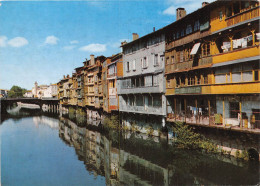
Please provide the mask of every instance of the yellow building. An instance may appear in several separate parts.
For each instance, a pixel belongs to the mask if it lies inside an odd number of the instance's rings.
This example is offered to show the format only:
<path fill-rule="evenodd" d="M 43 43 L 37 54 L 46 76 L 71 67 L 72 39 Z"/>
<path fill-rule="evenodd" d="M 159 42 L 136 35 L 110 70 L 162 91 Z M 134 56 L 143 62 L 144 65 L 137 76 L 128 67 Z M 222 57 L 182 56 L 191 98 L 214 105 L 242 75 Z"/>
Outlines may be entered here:
<path fill-rule="evenodd" d="M 183 121 L 193 124 L 230 126 L 237 128 L 260 128 L 260 99 L 259 95 L 260 91 L 259 76 L 259 42 L 260 38 L 259 27 L 259 1 L 216 1 L 210 4 L 203 4 L 203 7 L 192 13 L 183 17 L 166 27 L 165 75 L 166 79 L 167 115 L 168 121 Z M 177 9 L 177 14 L 184 11 L 183 9 Z"/>

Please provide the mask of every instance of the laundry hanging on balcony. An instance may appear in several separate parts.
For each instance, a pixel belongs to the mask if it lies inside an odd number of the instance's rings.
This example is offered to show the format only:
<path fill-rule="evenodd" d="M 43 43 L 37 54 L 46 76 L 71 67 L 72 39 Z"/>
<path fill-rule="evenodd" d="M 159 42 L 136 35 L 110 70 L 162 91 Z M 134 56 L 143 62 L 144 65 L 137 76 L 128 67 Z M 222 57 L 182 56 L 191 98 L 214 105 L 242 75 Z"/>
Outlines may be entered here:
<path fill-rule="evenodd" d="M 195 55 L 197 52 L 199 48 L 201 43 L 196 43 L 193 47 L 191 51 L 190 55 Z"/>
<path fill-rule="evenodd" d="M 225 52 L 229 51 L 229 50 L 231 47 L 231 43 L 229 42 L 223 42 L 223 46 L 221 46 L 222 50 Z"/>
<path fill-rule="evenodd" d="M 256 39 L 259 40 L 260 40 L 260 33 L 256 33 Z"/>

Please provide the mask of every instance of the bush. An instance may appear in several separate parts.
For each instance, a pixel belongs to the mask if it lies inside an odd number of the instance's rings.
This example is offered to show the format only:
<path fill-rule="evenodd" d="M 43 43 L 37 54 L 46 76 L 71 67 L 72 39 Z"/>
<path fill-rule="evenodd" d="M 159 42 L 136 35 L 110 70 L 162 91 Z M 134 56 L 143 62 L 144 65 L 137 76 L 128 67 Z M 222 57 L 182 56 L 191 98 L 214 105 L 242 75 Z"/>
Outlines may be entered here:
<path fill-rule="evenodd" d="M 196 149 L 204 149 L 208 152 L 212 152 L 216 153 L 217 151 L 217 146 L 213 143 L 207 139 L 203 136 L 199 134 L 194 132 L 189 126 L 181 122 L 176 122 L 174 126 L 173 127 L 173 132 L 177 135 L 176 144 L 179 148 Z"/>

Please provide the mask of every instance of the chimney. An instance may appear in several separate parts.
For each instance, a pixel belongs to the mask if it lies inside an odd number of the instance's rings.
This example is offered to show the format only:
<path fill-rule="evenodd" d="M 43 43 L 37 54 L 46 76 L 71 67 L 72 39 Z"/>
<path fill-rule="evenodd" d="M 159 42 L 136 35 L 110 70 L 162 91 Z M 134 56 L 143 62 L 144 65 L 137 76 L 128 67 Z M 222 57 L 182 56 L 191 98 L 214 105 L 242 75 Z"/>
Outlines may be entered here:
<path fill-rule="evenodd" d="M 122 41 L 124 42 L 121 42 L 121 46 L 125 45 L 126 44 L 128 43 L 126 41 Z"/>
<path fill-rule="evenodd" d="M 176 20 L 178 20 L 186 16 L 186 10 L 183 8 L 177 8 L 176 11 Z"/>
<path fill-rule="evenodd" d="M 207 2 L 202 2 L 202 7 L 204 7 L 210 3 Z"/>
<path fill-rule="evenodd" d="M 132 35 L 133 41 L 139 38 L 139 35 L 137 33 L 133 33 Z"/>
<path fill-rule="evenodd" d="M 155 27 L 153 27 L 153 32 L 155 32 Z"/>
<path fill-rule="evenodd" d="M 92 53 L 90 56 L 90 65 L 94 65 L 95 63 L 94 55 Z"/>

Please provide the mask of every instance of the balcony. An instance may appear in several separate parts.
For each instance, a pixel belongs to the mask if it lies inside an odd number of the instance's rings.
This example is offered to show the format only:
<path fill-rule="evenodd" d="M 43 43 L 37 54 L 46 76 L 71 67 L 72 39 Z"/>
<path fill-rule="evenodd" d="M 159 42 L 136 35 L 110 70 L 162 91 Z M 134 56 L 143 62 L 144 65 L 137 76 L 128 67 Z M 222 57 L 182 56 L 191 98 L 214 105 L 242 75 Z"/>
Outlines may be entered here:
<path fill-rule="evenodd" d="M 259 56 L 259 46 L 249 46 L 251 47 L 243 48 L 239 49 L 223 53 L 213 56 L 213 64 L 236 60 L 246 58 L 257 56 Z"/>
<path fill-rule="evenodd" d="M 195 60 L 186 61 L 184 62 L 180 62 L 172 64 L 167 64 L 165 68 L 165 73 L 167 74 L 176 72 L 183 71 L 191 70 L 199 68 L 204 67 L 208 65 L 212 64 L 212 57 L 210 56 L 206 56 L 208 57 L 203 57 L 199 59 L 198 59 L 197 63 Z"/>
<path fill-rule="evenodd" d="M 166 96 L 173 95 L 189 95 L 194 94 L 192 95 L 201 94 L 257 94 L 259 93 L 260 81 L 253 81 L 249 82 L 245 82 L 231 83 L 215 84 L 199 85 L 189 86 L 174 88 L 170 88 L 166 90 Z"/>
<path fill-rule="evenodd" d="M 137 113 L 141 114 L 145 114 L 160 115 L 165 115 L 163 110 L 162 107 L 157 107 L 141 106 L 134 106 L 124 105 L 120 105 L 120 111 L 125 112 Z"/>
<path fill-rule="evenodd" d="M 109 74 L 108 73 L 107 78 L 112 78 L 117 76 L 117 73 L 112 73 L 114 74 Z"/>
<path fill-rule="evenodd" d="M 255 7 L 255 8 L 247 10 L 243 12 L 237 14 L 233 16 L 226 18 L 227 26 L 231 26 L 244 21 L 254 18 L 259 16 L 259 7 Z"/>

